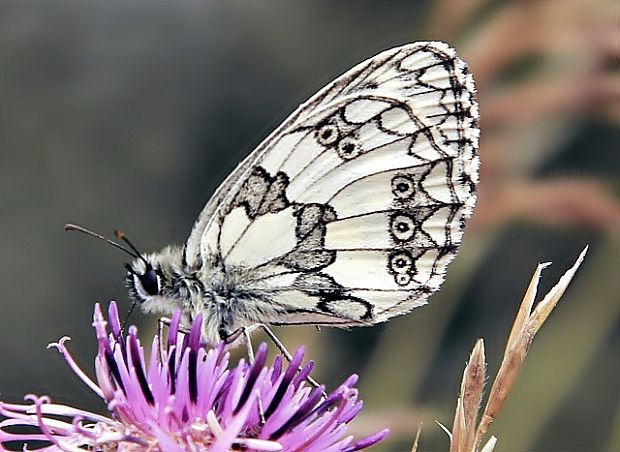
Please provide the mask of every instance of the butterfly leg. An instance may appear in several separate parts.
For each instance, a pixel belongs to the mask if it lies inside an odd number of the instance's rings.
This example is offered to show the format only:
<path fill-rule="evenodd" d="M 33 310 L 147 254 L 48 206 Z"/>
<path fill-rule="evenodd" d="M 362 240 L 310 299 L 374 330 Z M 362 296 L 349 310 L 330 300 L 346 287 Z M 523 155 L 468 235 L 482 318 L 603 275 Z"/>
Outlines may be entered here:
<path fill-rule="evenodd" d="M 170 326 L 171 319 L 164 317 L 160 317 L 158 320 L 158 325 L 157 330 L 159 346 L 159 353 L 160 363 L 164 364 L 164 355 L 163 357 L 164 349 L 164 341 L 163 337 L 164 333 L 164 325 Z"/>
<path fill-rule="evenodd" d="M 227 333 L 225 329 L 221 329 L 219 333 L 220 337 L 224 342 L 226 345 L 230 345 L 234 343 L 241 335 L 245 335 L 245 329 L 244 327 L 240 327 L 231 333 Z"/>
<path fill-rule="evenodd" d="M 280 351 L 285 358 L 290 362 L 292 361 L 293 357 L 276 335 L 267 325 L 263 324 L 259 324 L 260 326 L 274 344 Z M 309 384 L 315 388 L 317 388 L 320 386 L 318 382 L 309 376 L 305 378 Z M 327 394 L 323 391 L 323 397 L 327 399 Z M 303 370 L 299 366 L 299 371 Z"/>
<path fill-rule="evenodd" d="M 166 317 L 160 317 L 158 320 L 158 325 L 157 330 L 159 346 L 159 354 L 160 362 L 163 363 L 164 361 L 164 350 L 165 346 L 164 329 L 164 325 L 169 327 L 171 323 L 171 319 Z M 189 330 L 179 326 L 178 331 L 184 334 L 190 334 Z"/>
<path fill-rule="evenodd" d="M 242 334 L 243 334 L 247 349 L 248 358 L 251 364 L 254 364 L 255 360 L 255 357 L 252 344 L 250 335 L 250 331 L 247 328 L 243 327 L 236 331 L 241 330 Z M 261 398 L 260 399 L 260 395 L 257 400 L 259 413 L 260 423 L 261 426 L 265 424 L 264 411 Z"/>

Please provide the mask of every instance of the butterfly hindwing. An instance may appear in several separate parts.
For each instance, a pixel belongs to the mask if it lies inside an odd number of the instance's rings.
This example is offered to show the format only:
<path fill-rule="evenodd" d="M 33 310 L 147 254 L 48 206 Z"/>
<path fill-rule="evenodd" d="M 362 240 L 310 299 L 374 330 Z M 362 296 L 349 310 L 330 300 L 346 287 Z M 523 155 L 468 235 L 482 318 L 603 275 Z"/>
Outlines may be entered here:
<path fill-rule="evenodd" d="M 447 45 L 438 42 L 413 44 L 385 51 L 348 71 L 299 107 L 274 133 L 267 138 L 229 177 L 205 207 L 186 245 L 187 260 L 214 260 L 242 270 L 245 285 L 277 307 L 277 313 L 264 321 L 276 324 L 305 323 L 344 325 L 371 324 L 401 314 L 425 302 L 428 295 L 439 288 L 447 265 L 454 256 L 475 201 L 475 187 L 478 177 L 478 113 L 473 80 L 465 65 Z"/>

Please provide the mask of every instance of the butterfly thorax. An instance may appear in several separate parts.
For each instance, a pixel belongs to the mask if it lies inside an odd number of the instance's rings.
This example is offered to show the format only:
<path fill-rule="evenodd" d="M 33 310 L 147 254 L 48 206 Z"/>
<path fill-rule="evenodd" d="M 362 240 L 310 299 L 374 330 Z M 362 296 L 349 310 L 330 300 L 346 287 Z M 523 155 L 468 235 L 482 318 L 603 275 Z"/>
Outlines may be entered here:
<path fill-rule="evenodd" d="M 251 283 L 247 276 L 248 271 L 242 266 L 227 266 L 221 257 L 213 255 L 191 266 L 186 264 L 181 247 L 166 247 L 162 251 L 144 256 L 146 262 L 138 259 L 128 268 L 127 284 L 131 298 L 139 304 L 143 311 L 169 316 L 179 309 L 183 311 L 183 322 L 189 324 L 199 314 L 203 314 L 203 339 L 213 342 L 225 338 L 241 327 L 247 327 L 267 320 L 275 314 L 273 306 Z"/>

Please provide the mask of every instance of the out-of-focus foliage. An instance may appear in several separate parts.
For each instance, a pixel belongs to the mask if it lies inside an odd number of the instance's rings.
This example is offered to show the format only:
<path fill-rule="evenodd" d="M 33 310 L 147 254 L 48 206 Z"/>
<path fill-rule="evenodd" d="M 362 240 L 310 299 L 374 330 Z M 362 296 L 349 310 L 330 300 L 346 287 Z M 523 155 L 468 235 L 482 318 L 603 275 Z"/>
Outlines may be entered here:
<path fill-rule="evenodd" d="M 115 298 L 124 306 L 122 255 L 109 246 L 61 232 L 63 223 L 75 221 L 105 233 L 120 227 L 145 250 L 183 241 L 201 207 L 224 176 L 299 103 L 352 65 L 388 47 L 419 39 L 440 39 L 451 43 L 469 64 L 478 84 L 482 118 L 480 199 L 459 256 L 450 267 L 444 289 L 424 308 L 384 325 L 347 331 L 306 328 L 280 329 L 281 336 L 291 349 L 304 342 L 319 364 L 315 375 L 330 386 L 352 372 L 360 373 L 367 425 L 357 425 L 368 433 L 386 424 L 394 431 L 382 447 L 388 451 L 409 449 L 419 421 L 426 421 L 419 450 L 446 450 L 449 441 L 431 421 L 451 422 L 463 366 L 477 337 L 484 337 L 489 374 L 494 374 L 500 362 L 507 334 L 536 262 L 555 262 L 543 279 L 541 294 L 562 274 L 586 243 L 591 245 L 586 261 L 551 318 L 540 332 L 505 409 L 489 432 L 501 438 L 495 450 L 616 450 L 620 442 L 620 295 L 620 205 L 618 199 L 620 169 L 619 8 L 612 0 L 459 1 L 336 1 L 290 2 L 285 0 L 144 2 L 55 0 L 46 2 L 4 0 L 0 5 L 0 278 L 2 313 L 0 320 L 0 390 L 4 401 L 31 392 L 55 394 L 55 398 L 97 410 L 96 400 L 67 379 L 71 377 L 56 355 L 45 351 L 45 344 L 71 334 L 76 355 L 85 363 L 94 356 L 89 328 L 93 302 Z M 131 321 L 154 327 L 154 319 L 136 314 Z"/>

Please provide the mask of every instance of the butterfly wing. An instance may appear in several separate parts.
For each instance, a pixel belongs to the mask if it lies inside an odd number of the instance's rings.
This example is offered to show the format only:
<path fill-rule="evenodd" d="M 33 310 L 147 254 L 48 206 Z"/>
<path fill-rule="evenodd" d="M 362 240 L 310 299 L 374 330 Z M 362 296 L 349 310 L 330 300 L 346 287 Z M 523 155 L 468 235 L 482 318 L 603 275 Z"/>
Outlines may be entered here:
<path fill-rule="evenodd" d="M 354 67 L 308 100 L 246 158 L 217 191 L 202 212 L 186 244 L 187 262 L 214 260 L 243 271 L 243 283 L 278 307 L 278 314 L 263 321 L 278 324 L 304 323 L 348 325 L 377 323 L 425 303 L 429 294 L 440 288 L 448 262 L 454 257 L 475 201 L 475 188 L 478 178 L 478 110 L 473 79 L 466 66 L 446 43 L 422 42 L 387 50 Z"/>

